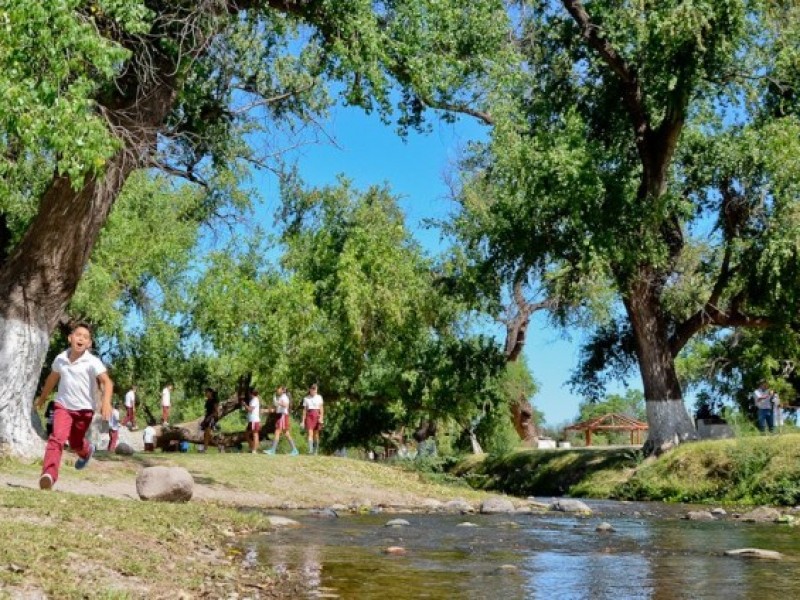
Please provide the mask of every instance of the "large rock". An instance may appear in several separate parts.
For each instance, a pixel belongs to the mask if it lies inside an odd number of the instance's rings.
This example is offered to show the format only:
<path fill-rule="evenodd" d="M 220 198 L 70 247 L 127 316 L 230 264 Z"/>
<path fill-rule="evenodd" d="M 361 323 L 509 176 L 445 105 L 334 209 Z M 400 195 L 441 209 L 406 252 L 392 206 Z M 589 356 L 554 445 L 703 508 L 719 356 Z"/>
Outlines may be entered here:
<path fill-rule="evenodd" d="M 386 527 L 401 527 L 410 526 L 410 522 L 404 519 L 392 519 L 385 524 Z"/>
<path fill-rule="evenodd" d="M 431 512 L 439 511 L 443 509 L 444 503 L 439 500 L 430 498 L 426 498 L 420 503 L 420 507 L 425 510 Z"/>
<path fill-rule="evenodd" d="M 119 443 L 115 449 L 115 453 L 118 455 L 129 456 L 133 455 L 135 451 L 129 444 L 123 442 Z"/>
<path fill-rule="evenodd" d="M 190 500 L 193 494 L 194 481 L 190 473 L 182 467 L 175 467 L 155 466 L 144 468 L 139 474 L 136 481 L 137 493 L 141 499 L 168 502 L 186 502 Z"/>
<path fill-rule="evenodd" d="M 696 521 L 714 521 L 715 517 L 710 511 L 704 510 L 698 511 L 691 511 L 687 512 L 684 518 L 689 520 Z"/>
<path fill-rule="evenodd" d="M 582 501 L 573 499 L 562 499 L 553 500 L 550 506 L 550 510 L 569 513 L 574 513 L 588 515 L 593 511 Z"/>
<path fill-rule="evenodd" d="M 515 512 L 514 504 L 508 499 L 500 497 L 490 497 L 483 501 L 480 506 L 480 513 L 487 514 L 510 513 Z"/>
<path fill-rule="evenodd" d="M 474 512 L 474 508 L 471 504 L 466 501 L 462 499 L 454 499 L 456 500 L 451 500 L 445 503 L 443 507 L 443 511 L 454 513 L 462 513 L 462 514 Z"/>
<path fill-rule="evenodd" d="M 301 525 L 298 521 L 285 517 L 272 515 L 268 515 L 267 520 L 269 523 L 270 527 L 275 528 L 298 527 Z"/>
<path fill-rule="evenodd" d="M 739 518 L 743 521 L 764 523 L 767 522 L 775 522 L 779 520 L 782 515 L 780 511 L 774 508 L 768 507 L 760 507 L 744 514 Z"/>

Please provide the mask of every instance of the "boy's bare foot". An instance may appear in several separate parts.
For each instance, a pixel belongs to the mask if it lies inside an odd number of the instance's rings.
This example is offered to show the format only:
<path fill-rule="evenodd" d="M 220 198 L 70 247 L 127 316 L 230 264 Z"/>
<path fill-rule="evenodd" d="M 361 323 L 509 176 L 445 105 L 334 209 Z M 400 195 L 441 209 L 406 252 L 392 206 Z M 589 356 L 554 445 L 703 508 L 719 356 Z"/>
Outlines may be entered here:
<path fill-rule="evenodd" d="M 40 476 L 39 482 L 39 486 L 41 490 L 48 490 L 52 489 L 53 483 L 53 477 L 49 474 L 45 473 Z"/>

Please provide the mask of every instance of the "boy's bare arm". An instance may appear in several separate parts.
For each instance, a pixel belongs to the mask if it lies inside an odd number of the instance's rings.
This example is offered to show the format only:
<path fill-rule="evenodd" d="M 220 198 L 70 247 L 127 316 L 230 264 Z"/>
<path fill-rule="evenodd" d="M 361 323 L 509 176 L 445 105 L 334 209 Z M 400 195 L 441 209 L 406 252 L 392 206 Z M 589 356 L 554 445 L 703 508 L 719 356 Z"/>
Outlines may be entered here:
<path fill-rule="evenodd" d="M 40 396 L 35 404 L 35 409 L 40 409 L 45 403 L 48 397 L 60 379 L 59 373 L 52 371 L 45 380 Z"/>
<path fill-rule="evenodd" d="M 97 377 L 98 383 L 102 388 L 102 397 L 100 413 L 103 419 L 108 420 L 110 419 L 112 407 L 111 406 L 111 400 L 113 392 L 113 382 L 106 371 Z"/>

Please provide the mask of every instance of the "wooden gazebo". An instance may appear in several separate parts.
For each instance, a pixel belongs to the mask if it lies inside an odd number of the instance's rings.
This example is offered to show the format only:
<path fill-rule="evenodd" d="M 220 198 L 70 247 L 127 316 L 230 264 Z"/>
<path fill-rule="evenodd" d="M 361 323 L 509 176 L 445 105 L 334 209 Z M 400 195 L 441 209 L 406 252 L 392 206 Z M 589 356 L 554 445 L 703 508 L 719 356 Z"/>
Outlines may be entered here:
<path fill-rule="evenodd" d="M 648 425 L 629 416 L 613 413 L 608 414 L 589 420 L 571 425 L 565 428 L 565 431 L 585 431 L 586 446 L 592 446 L 592 433 L 599 431 L 630 431 L 630 436 L 631 444 L 641 444 L 640 436 L 642 431 L 648 431 Z"/>

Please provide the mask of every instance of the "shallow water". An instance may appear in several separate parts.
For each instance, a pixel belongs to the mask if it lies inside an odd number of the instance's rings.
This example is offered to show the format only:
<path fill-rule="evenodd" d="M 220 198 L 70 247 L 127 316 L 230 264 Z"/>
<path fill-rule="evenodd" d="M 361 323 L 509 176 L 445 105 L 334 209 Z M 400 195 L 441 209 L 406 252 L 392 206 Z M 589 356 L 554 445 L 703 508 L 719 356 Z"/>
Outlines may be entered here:
<path fill-rule="evenodd" d="M 308 580 L 308 598 L 379 599 L 510 599 L 523 598 L 560 599 L 709 599 L 800 598 L 800 530 L 785 525 L 741 523 L 728 517 L 719 522 L 696 522 L 679 519 L 688 508 L 655 504 L 589 503 L 596 513 L 588 519 L 555 513 L 528 515 L 409 515 L 377 514 L 324 519 L 292 514 L 303 526 L 252 537 L 244 542 L 246 560 L 266 563 L 278 569 L 301 570 Z M 752 547 L 781 551 L 785 556 L 782 561 L 748 560 L 723 556 L 724 550 Z M 611 522 L 616 532 L 603 534 L 594 531 L 601 521 Z M 393 518 L 404 518 L 411 526 L 397 528 L 384 526 Z M 385 549 L 391 546 L 403 546 L 405 555 L 387 555 Z M 457 527 L 464 522 L 474 523 L 478 527 Z"/>

